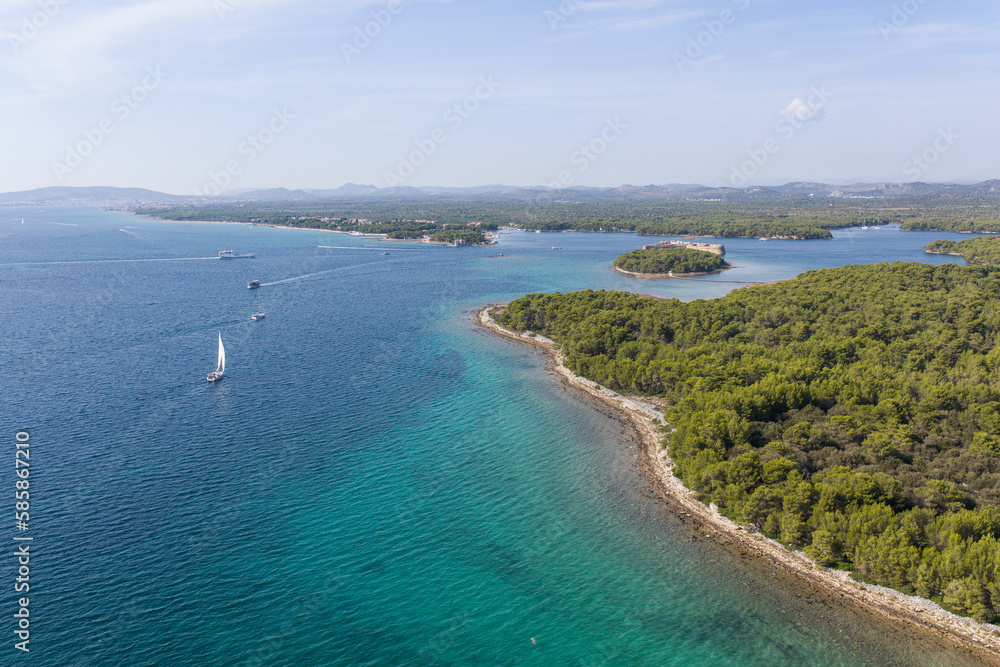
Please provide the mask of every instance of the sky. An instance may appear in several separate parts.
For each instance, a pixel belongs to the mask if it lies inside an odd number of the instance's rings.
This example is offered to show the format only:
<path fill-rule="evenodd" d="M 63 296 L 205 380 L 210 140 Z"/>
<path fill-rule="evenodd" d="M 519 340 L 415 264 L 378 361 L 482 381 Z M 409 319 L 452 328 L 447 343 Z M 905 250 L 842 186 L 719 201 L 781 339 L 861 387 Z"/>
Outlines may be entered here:
<path fill-rule="evenodd" d="M 177 194 L 215 194 L 258 187 L 335 188 L 345 184 L 467 186 L 493 184 L 563 187 L 686 183 L 742 187 L 801 181 L 977 182 L 999 176 L 1000 134 L 995 128 L 1000 99 L 1000 3 L 962 0 L 844 0 L 833 4 L 779 0 L 334 0 L 5 0 L 0 15 L 0 192 L 56 185 L 142 187 Z"/>

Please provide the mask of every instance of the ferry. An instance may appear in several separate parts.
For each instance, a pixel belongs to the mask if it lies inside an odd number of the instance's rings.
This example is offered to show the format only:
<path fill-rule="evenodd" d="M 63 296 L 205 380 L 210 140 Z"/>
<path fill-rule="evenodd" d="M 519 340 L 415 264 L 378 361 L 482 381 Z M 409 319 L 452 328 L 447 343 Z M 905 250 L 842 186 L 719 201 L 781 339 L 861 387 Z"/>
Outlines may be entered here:
<path fill-rule="evenodd" d="M 232 250 L 224 250 L 217 252 L 220 259 L 250 258 L 256 257 L 254 253 L 241 253 L 237 254 Z"/>
<path fill-rule="evenodd" d="M 252 280 L 247 283 L 247 288 L 250 289 L 259 288 L 260 286 L 260 281 L 258 280 Z"/>

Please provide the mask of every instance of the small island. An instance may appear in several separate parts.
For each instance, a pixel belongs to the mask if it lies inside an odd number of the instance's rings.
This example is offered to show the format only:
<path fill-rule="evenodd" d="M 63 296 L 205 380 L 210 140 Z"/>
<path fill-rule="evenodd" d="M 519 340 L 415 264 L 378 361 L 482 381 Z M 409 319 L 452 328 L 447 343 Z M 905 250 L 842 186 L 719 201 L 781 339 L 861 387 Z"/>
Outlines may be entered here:
<path fill-rule="evenodd" d="M 731 267 L 718 252 L 685 247 L 648 247 L 621 255 L 614 260 L 613 267 L 616 271 L 635 277 L 646 278 L 672 278 L 697 276 L 715 273 Z"/>

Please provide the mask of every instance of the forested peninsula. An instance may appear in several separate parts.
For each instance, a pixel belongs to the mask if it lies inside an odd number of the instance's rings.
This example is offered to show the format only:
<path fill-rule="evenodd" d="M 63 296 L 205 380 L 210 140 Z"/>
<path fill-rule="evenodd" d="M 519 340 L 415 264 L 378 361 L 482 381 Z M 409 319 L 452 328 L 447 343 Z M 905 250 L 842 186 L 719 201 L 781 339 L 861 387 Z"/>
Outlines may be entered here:
<path fill-rule="evenodd" d="M 651 222 L 625 221 L 597 221 L 591 222 L 577 221 L 557 222 L 547 221 L 529 222 L 522 225 L 523 229 L 549 231 L 624 231 L 649 236 L 682 236 L 724 238 L 755 238 L 762 237 L 792 239 L 830 239 L 832 235 L 828 228 L 821 227 L 815 222 L 798 220 L 784 216 L 760 218 L 729 214 L 724 220 L 710 216 L 697 216 L 674 218 Z M 852 225 L 826 220 L 827 224 L 832 228 Z"/>
<path fill-rule="evenodd" d="M 331 213 L 318 213 L 312 212 L 305 214 L 287 210 L 271 210 L 226 206 L 206 206 L 165 209 L 159 208 L 137 208 L 135 213 L 167 220 L 235 222 L 307 229 L 382 235 L 395 240 L 413 239 L 445 244 L 461 240 L 467 245 L 489 245 L 491 241 L 484 232 L 498 229 L 496 224 L 482 221 L 459 222 L 455 221 L 442 222 L 433 220 L 394 218 L 386 220 L 374 220 L 358 217 L 339 217 Z"/>
<path fill-rule="evenodd" d="M 1000 233 L 1000 220 L 996 215 L 996 211 L 986 210 L 968 211 L 958 215 L 938 215 L 934 214 L 908 219 L 900 225 L 903 231 L 933 231 L 963 233 Z"/>
<path fill-rule="evenodd" d="M 726 238 L 828 239 L 832 230 L 859 226 L 899 224 L 903 230 L 980 231 L 1000 232 L 1000 208 L 995 199 L 963 194 L 891 197 L 809 196 L 751 190 L 739 193 L 711 190 L 692 191 L 686 198 L 659 199 L 618 193 L 556 192 L 530 194 L 526 191 L 517 194 L 359 197 L 352 199 L 261 200 L 233 202 L 181 203 L 130 208 L 136 213 L 172 220 L 240 222 L 343 231 L 430 235 L 451 228 L 472 226 L 485 232 L 502 226 L 526 230 L 600 232 L 623 232 L 655 236 L 692 236 Z"/>
<path fill-rule="evenodd" d="M 1000 266 L 1000 238 L 992 237 L 977 237 L 961 241 L 937 240 L 925 245 L 925 251 L 932 254 L 947 254 L 961 256 L 970 264 Z"/>
<path fill-rule="evenodd" d="M 720 255 L 707 251 L 685 248 L 650 248 L 636 250 L 617 256 L 612 265 L 621 271 L 648 276 L 657 276 L 671 274 L 677 275 L 704 274 L 717 272 L 730 266 Z"/>
<path fill-rule="evenodd" d="M 669 407 L 664 415 L 675 429 L 667 441 L 676 474 L 704 503 L 715 503 L 724 515 L 804 552 L 819 563 L 854 571 L 857 577 L 933 599 L 949 609 L 982 621 L 994 621 L 1000 608 L 1000 306 L 1000 268 L 897 263 L 812 271 L 773 286 L 739 289 L 718 300 L 664 303 L 621 292 L 590 291 L 568 294 L 531 294 L 509 304 L 497 321 L 517 331 L 532 330 L 557 341 L 572 371 L 620 392 L 661 396 Z"/>
<path fill-rule="evenodd" d="M 720 208 L 713 203 L 659 203 L 626 207 L 598 203 L 568 207 L 572 213 L 567 216 L 564 206 L 553 203 L 521 205 L 492 202 L 469 203 L 461 207 L 447 202 L 423 203 L 410 205 L 337 205 L 327 204 L 297 205 L 292 203 L 245 205 L 217 205 L 146 208 L 138 208 L 134 212 L 167 220 L 241 222 L 303 228 L 390 234 L 392 238 L 413 237 L 418 234 L 427 235 L 462 226 L 474 225 L 478 230 L 494 230 L 501 226 L 534 231 L 632 232 L 639 235 L 666 236 L 686 235 L 725 238 L 755 238 L 826 239 L 832 237 L 829 229 L 861 224 L 867 218 L 824 211 L 818 214 L 768 210 L 764 212 L 752 205 Z"/>

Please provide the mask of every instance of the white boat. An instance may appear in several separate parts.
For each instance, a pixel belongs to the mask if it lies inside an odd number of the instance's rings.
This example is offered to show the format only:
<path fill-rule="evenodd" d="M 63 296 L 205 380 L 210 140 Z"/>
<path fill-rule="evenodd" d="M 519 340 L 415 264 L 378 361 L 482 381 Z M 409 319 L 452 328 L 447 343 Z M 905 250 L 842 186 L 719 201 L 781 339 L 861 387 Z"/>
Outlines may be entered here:
<path fill-rule="evenodd" d="M 254 321 L 258 321 L 265 318 L 265 313 L 261 312 L 256 312 L 252 315 L 251 319 Z"/>
<path fill-rule="evenodd" d="M 760 236 L 759 241 L 768 241 L 768 237 L 761 237 Z"/>
<path fill-rule="evenodd" d="M 223 377 L 225 368 L 225 351 L 221 337 L 221 332 L 219 332 L 218 343 L 218 356 L 217 369 L 207 375 L 207 381 L 212 382 L 217 381 Z"/>

